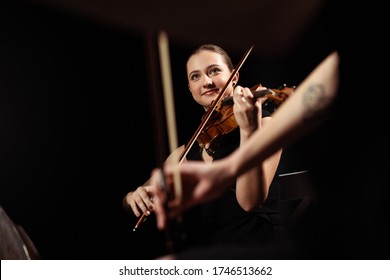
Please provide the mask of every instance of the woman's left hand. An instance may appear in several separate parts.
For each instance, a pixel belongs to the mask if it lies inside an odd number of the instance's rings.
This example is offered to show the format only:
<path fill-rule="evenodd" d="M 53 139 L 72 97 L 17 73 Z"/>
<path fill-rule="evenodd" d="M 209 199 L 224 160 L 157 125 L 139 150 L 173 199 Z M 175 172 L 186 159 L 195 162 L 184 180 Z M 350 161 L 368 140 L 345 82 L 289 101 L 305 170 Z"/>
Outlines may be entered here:
<path fill-rule="evenodd" d="M 246 87 L 237 86 L 234 90 L 233 97 L 234 103 L 233 108 L 235 116 L 237 123 L 240 127 L 241 131 L 247 134 L 248 136 L 254 132 L 258 128 L 261 123 L 262 115 L 262 111 L 261 107 L 262 103 L 262 98 L 255 99 L 250 89 Z M 256 90 L 264 89 L 262 87 Z"/>

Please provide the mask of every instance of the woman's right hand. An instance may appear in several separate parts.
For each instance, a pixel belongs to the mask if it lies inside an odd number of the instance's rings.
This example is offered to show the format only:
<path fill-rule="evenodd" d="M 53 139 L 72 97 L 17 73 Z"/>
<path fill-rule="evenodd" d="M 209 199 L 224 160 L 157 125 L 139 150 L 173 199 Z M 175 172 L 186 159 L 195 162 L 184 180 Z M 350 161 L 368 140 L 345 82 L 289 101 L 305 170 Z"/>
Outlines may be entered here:
<path fill-rule="evenodd" d="M 155 193 L 151 190 L 150 186 L 139 186 L 134 192 L 130 192 L 126 195 L 125 199 L 125 203 L 130 207 L 136 217 L 140 217 L 142 213 L 148 216 L 152 213 L 151 212 L 155 210 L 155 207 L 153 203 L 153 200 L 155 196 Z"/>

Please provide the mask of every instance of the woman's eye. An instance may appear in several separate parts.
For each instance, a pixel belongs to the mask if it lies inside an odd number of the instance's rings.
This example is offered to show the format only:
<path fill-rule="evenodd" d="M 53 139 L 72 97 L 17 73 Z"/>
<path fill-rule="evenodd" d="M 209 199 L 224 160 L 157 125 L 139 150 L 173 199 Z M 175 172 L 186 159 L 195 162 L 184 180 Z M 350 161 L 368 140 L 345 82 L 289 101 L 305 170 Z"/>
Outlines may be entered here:
<path fill-rule="evenodd" d="M 222 71 L 218 68 L 214 68 L 210 69 L 210 73 L 209 71 L 210 74 L 215 74 L 220 72 Z"/>
<path fill-rule="evenodd" d="M 198 80 L 200 76 L 201 75 L 195 74 L 193 75 L 191 75 L 190 78 L 192 80 Z"/>

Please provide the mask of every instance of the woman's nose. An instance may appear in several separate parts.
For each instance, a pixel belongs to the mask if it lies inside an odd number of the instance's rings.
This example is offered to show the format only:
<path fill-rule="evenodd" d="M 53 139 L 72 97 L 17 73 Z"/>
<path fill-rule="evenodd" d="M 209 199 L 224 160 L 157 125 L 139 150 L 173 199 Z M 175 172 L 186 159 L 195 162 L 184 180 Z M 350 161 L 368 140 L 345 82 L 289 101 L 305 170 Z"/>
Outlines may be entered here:
<path fill-rule="evenodd" d="M 203 84 L 206 88 L 207 87 L 213 84 L 213 82 L 211 78 L 207 76 L 204 76 L 204 79 Z"/>

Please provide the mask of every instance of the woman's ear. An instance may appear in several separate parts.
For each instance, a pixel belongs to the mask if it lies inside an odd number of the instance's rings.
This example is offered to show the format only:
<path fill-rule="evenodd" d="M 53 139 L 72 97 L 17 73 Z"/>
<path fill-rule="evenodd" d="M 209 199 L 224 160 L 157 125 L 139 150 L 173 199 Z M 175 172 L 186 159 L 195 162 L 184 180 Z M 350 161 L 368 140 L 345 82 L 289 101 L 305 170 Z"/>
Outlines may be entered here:
<path fill-rule="evenodd" d="M 239 73 L 238 71 L 233 79 L 233 83 L 232 81 L 233 86 L 237 85 L 238 83 L 239 77 Z"/>

